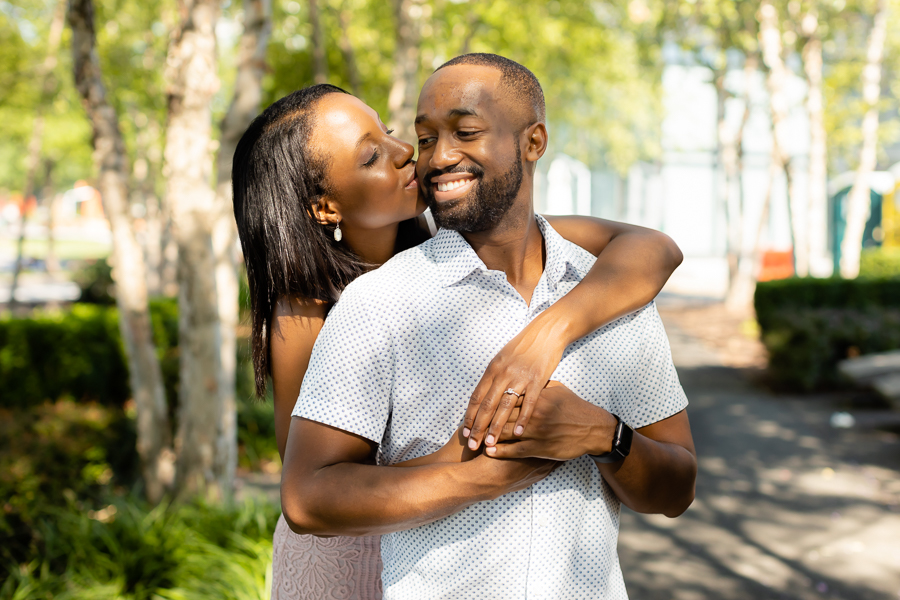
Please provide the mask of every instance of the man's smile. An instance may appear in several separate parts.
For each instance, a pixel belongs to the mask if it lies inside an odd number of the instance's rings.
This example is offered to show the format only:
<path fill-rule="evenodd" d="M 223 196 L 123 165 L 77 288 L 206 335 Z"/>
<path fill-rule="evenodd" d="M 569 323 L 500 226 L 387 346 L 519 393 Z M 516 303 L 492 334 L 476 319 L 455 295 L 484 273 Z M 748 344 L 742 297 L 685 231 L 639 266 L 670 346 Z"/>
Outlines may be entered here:
<path fill-rule="evenodd" d="M 465 172 L 460 173 L 450 173 L 431 178 L 430 181 L 434 188 L 435 199 L 440 202 L 459 198 L 467 194 L 475 184 L 476 180 L 475 175 Z"/>

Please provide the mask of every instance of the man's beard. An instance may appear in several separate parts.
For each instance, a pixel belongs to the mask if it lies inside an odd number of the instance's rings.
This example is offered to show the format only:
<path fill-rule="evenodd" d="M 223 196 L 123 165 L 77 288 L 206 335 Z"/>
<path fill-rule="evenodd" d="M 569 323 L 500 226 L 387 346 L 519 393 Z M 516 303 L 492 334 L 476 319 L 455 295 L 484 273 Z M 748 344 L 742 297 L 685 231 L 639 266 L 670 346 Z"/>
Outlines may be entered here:
<path fill-rule="evenodd" d="M 521 149 L 516 142 L 516 157 L 514 162 L 505 173 L 490 180 L 485 180 L 483 168 L 475 167 L 458 168 L 448 171 L 435 171 L 428 174 L 426 179 L 429 183 L 423 186 L 425 202 L 430 209 L 436 224 L 440 227 L 464 233 L 474 233 L 490 230 L 497 226 L 512 206 L 519 191 L 523 180 L 523 171 L 521 163 Z M 463 197 L 442 203 L 436 201 L 434 191 L 436 184 L 430 183 L 432 177 L 451 172 L 467 172 L 475 175 L 476 180 L 475 189 Z"/>

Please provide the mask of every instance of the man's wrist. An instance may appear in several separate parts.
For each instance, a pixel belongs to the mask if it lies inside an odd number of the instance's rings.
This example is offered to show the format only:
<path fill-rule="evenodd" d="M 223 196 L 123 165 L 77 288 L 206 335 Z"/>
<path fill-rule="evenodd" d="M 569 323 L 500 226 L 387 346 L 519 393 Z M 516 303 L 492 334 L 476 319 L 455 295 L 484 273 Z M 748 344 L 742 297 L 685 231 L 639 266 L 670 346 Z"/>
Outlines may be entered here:
<path fill-rule="evenodd" d="M 615 415 L 604 409 L 596 406 L 592 427 L 592 432 L 587 442 L 586 454 L 594 456 L 606 454 L 612 450 L 614 439 L 615 431 L 618 424 L 618 420 Z"/>

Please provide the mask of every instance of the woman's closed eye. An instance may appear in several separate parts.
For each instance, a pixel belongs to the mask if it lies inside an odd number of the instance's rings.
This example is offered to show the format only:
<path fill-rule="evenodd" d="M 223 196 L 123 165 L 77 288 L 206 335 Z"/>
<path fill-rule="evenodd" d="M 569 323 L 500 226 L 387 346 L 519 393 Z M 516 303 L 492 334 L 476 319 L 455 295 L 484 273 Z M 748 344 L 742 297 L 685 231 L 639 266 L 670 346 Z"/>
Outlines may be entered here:
<path fill-rule="evenodd" d="M 380 154 L 376 148 L 373 153 L 370 159 L 361 166 L 366 167 L 370 167 L 374 165 L 378 158 L 379 158 Z"/>

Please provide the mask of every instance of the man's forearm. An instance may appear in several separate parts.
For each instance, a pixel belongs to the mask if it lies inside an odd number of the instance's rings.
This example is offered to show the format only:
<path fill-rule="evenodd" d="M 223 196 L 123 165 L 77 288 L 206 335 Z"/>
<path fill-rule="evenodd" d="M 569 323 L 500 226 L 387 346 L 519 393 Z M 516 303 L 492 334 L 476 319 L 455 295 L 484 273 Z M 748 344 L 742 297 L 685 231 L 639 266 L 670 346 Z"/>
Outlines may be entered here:
<path fill-rule="evenodd" d="M 697 463 L 693 454 L 685 448 L 674 443 L 656 441 L 636 431 L 633 438 L 631 451 L 626 459 L 617 463 L 596 463 L 605 479 L 622 502 L 634 511 L 642 513 L 660 513 L 672 517 L 682 514 L 690 505 L 694 499 Z"/>
<path fill-rule="evenodd" d="M 359 436 L 306 419 L 294 418 L 289 433 L 282 476 L 281 496 L 284 515 L 293 532 L 323 536 L 382 534 L 416 527 L 453 514 L 476 502 L 491 499 L 514 490 L 523 489 L 545 477 L 556 463 L 534 458 L 506 462 L 479 455 L 468 461 L 400 467 L 365 464 L 376 448 L 374 443 Z"/>
<path fill-rule="evenodd" d="M 318 535 L 373 535 L 414 528 L 455 513 L 476 502 L 491 498 L 490 486 L 481 484 L 470 476 L 471 469 L 464 464 L 436 464 L 407 468 L 341 463 L 319 469 L 309 477 L 285 471 L 282 481 L 282 508 L 287 521 L 294 532 Z"/>

